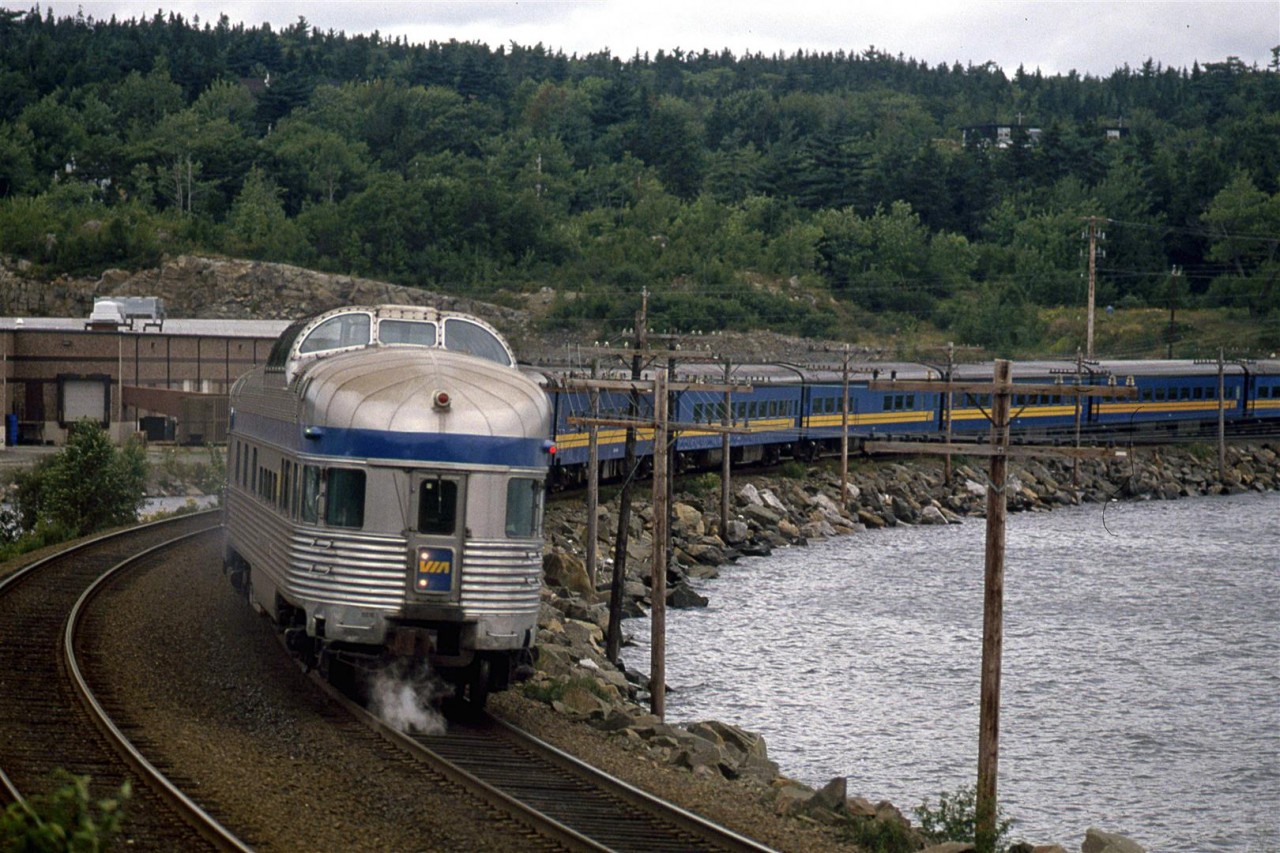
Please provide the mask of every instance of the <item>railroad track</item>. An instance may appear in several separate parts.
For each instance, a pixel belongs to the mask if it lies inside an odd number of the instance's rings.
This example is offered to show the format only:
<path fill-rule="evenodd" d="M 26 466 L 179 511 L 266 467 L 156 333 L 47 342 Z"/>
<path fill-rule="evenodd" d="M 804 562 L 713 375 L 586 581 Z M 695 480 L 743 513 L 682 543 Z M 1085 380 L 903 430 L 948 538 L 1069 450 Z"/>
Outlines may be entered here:
<path fill-rule="evenodd" d="M 127 809 L 126 842 L 140 849 L 249 850 L 152 766 L 114 724 L 84 678 L 78 629 L 89 602 L 108 580 L 143 559 L 188 538 L 218 529 L 217 513 L 199 513 L 98 537 L 36 562 L 0 580 L 0 798 L 13 802 L 49 789 L 57 770 L 90 776 L 94 799 L 113 795 L 127 778 L 136 780 Z"/>
<path fill-rule="evenodd" d="M 551 840 L 571 850 L 612 851 L 766 851 L 770 848 L 660 799 L 607 774 L 505 722 L 486 714 L 449 722 L 448 733 L 437 735 L 399 732 L 316 677 L 316 682 L 347 710 L 402 749 L 495 806 L 504 809 Z"/>

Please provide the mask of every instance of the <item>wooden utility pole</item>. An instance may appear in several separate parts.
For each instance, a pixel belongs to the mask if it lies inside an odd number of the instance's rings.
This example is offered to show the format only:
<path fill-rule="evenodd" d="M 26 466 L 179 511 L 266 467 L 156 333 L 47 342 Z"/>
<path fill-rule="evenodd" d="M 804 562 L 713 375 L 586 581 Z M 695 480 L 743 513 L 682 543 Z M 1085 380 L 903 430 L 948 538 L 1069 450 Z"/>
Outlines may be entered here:
<path fill-rule="evenodd" d="M 1224 350 L 1220 347 L 1217 359 L 1217 386 L 1218 408 L 1218 478 L 1220 483 L 1225 482 L 1225 367 Z"/>
<path fill-rule="evenodd" d="M 662 371 L 656 371 L 653 385 L 654 415 L 652 497 L 653 520 L 652 527 L 651 618 L 651 667 L 650 674 L 651 712 L 661 720 L 665 720 L 665 612 L 666 608 L 667 538 L 670 508 L 668 502 L 668 415 L 667 380 Z"/>
<path fill-rule="evenodd" d="M 1135 388 L 1107 386 L 1066 386 L 1012 383 L 1012 362 L 997 359 L 992 382 L 872 381 L 868 387 L 872 390 L 902 390 L 950 393 L 957 390 L 992 395 L 990 444 L 984 445 L 954 445 L 949 442 L 939 447 L 913 442 L 871 441 L 863 443 L 867 453 L 890 452 L 942 455 L 953 453 L 990 456 L 990 482 L 987 489 L 987 520 L 984 562 L 984 597 L 976 816 L 976 840 L 979 851 L 992 851 L 996 838 L 999 721 L 1003 628 L 1003 603 L 1007 465 L 1009 456 L 1123 456 L 1125 452 L 1098 448 L 1057 448 L 1011 447 L 1009 442 L 1010 406 L 1013 392 L 1133 397 Z"/>
<path fill-rule="evenodd" d="M 990 481 L 987 493 L 984 579 L 983 640 L 982 644 L 976 827 L 975 839 L 981 849 L 992 849 L 995 839 L 997 792 L 1000 695 L 1002 664 L 1004 567 L 1007 503 L 1007 454 L 997 453 L 990 458 Z M 1011 362 L 997 359 L 994 366 L 994 391 L 991 418 L 991 447 L 1007 450 L 1009 445 L 1009 418 L 1012 384 Z"/>
<path fill-rule="evenodd" d="M 598 585 L 598 531 L 599 475 L 598 425 L 593 423 L 588 426 L 587 502 L 586 549 L 586 570 L 593 589 Z M 599 418 L 599 389 L 593 388 L 589 391 L 591 416 L 593 420 Z M 594 359 L 592 367 L 592 379 L 598 378 L 599 359 Z"/>
<path fill-rule="evenodd" d="M 653 508 L 651 594 L 651 663 L 650 684 L 652 713 L 660 718 L 665 716 L 665 618 L 668 551 L 666 544 L 670 527 L 669 476 L 669 443 L 680 429 L 694 429 L 706 432 L 747 432 L 742 429 L 711 424 L 670 422 L 668 415 L 668 392 L 694 389 L 706 392 L 731 391 L 751 391 L 751 386 L 710 385 L 705 383 L 682 383 L 669 381 L 664 370 L 655 370 L 653 381 L 600 380 L 565 380 L 564 385 L 568 389 L 625 390 L 637 395 L 642 389 L 652 393 L 653 413 L 651 418 L 632 416 L 625 419 L 569 416 L 568 422 L 573 424 L 625 426 L 630 433 L 641 426 L 653 429 L 652 456 L 652 504 Z M 624 577 L 619 576 L 620 559 L 615 561 L 609 628 L 610 648 L 615 629 L 620 632 L 620 616 L 614 616 L 613 602 L 620 599 Z M 620 544 L 625 541 L 627 526 L 620 518 L 618 535 Z"/>
<path fill-rule="evenodd" d="M 1167 358 L 1173 360 L 1173 350 L 1176 334 L 1175 316 L 1177 289 L 1177 281 L 1181 274 L 1181 268 L 1175 264 L 1171 269 L 1169 284 L 1169 325 L 1167 335 Z"/>
<path fill-rule="evenodd" d="M 1098 224 L 1100 217 L 1090 215 L 1087 220 L 1088 255 L 1087 259 L 1088 279 L 1087 314 L 1086 357 L 1092 359 L 1094 355 L 1095 300 L 1096 286 L 1097 258 L 1100 251 L 1105 255 L 1105 250 L 1099 250 L 1096 244 L 1100 238 L 1105 239 L 1105 233 L 1099 231 Z"/>
<path fill-rule="evenodd" d="M 1226 465 L 1225 454 L 1225 417 L 1227 398 L 1225 392 L 1225 367 L 1229 363 L 1239 366 L 1243 373 L 1242 398 L 1247 402 L 1249 382 L 1249 360 L 1241 359 L 1226 359 L 1224 348 L 1220 348 L 1215 360 L 1196 360 L 1195 364 L 1211 364 L 1216 363 L 1217 367 L 1218 461 L 1218 482 L 1225 482 Z"/>
<path fill-rule="evenodd" d="M 1094 369 L 1098 362 L 1085 360 L 1080 349 L 1077 347 L 1075 370 L 1065 369 L 1050 369 L 1050 374 L 1064 375 L 1074 372 L 1076 386 L 1080 386 L 1083 381 L 1083 376 L 1087 371 L 1091 383 L 1094 376 L 1101 374 L 1110 376 L 1109 372 Z M 1083 395 L 1074 395 L 1074 447 L 1079 448 L 1081 444 L 1081 426 L 1083 403 Z M 1079 488 L 1079 457 L 1072 457 L 1072 480 L 1073 488 Z M 1055 391 L 1054 394 L 1061 394 L 1061 391 Z"/>
<path fill-rule="evenodd" d="M 849 500 L 848 493 L 849 406 L 850 358 L 849 348 L 847 343 L 844 348 L 842 376 L 841 427 L 841 506 L 845 506 Z"/>
<path fill-rule="evenodd" d="M 950 445 L 952 437 L 953 392 L 949 390 L 945 396 L 944 426 L 945 432 L 945 442 Z M 947 348 L 947 369 L 944 379 L 949 384 L 953 378 L 954 364 L 954 342 L 949 342 Z M 944 475 L 946 483 L 950 483 L 952 476 L 952 457 L 949 453 L 944 456 Z"/>
<path fill-rule="evenodd" d="M 729 429 L 733 423 L 731 391 L 725 389 L 722 404 L 721 425 L 726 431 L 722 433 L 721 454 L 722 452 L 721 469 L 720 513 L 720 532 L 722 539 L 725 537 L 729 520 L 731 487 L 731 442 Z M 724 363 L 724 385 L 729 387 L 731 376 L 731 365 L 727 358 Z"/>

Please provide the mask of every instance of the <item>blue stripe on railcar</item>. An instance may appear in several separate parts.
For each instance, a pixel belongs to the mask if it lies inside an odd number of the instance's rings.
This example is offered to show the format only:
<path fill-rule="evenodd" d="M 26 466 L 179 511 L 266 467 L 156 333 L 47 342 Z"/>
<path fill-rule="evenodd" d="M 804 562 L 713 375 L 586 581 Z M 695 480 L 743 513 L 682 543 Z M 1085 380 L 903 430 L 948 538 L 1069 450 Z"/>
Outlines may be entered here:
<path fill-rule="evenodd" d="M 450 433 L 425 433 L 330 427 L 307 427 L 258 415 L 236 412 L 234 424 L 234 432 L 260 439 L 297 452 L 334 457 L 503 466 L 534 468 L 548 466 L 550 461 L 546 442 L 540 438 L 490 436 Z"/>

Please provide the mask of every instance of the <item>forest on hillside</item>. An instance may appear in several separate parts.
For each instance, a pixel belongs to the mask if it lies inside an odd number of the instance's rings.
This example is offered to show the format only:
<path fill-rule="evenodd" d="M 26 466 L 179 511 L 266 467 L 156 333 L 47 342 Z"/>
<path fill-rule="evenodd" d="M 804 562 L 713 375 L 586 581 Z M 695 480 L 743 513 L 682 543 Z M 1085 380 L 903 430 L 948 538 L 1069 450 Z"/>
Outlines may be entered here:
<path fill-rule="evenodd" d="M 0 250 L 44 277 L 155 265 L 162 256 L 192 251 L 284 262 L 497 301 L 552 287 L 552 327 L 625 329 L 646 289 L 655 326 L 679 331 L 758 328 L 855 341 L 860 329 L 938 328 L 956 340 L 1004 351 L 1034 347 L 1044 334 L 1043 309 L 1084 305 L 1089 229 L 1096 229 L 1098 304 L 1126 308 L 1220 309 L 1258 329 L 1251 346 L 1280 347 L 1280 45 L 1265 69 L 1232 58 L 1176 69 L 1151 61 L 1101 77 L 1004 71 L 993 65 L 932 65 L 879 51 L 771 55 L 673 51 L 622 58 L 604 52 L 572 57 L 537 46 L 399 40 L 316 30 L 303 19 L 280 30 L 162 14 L 123 22 L 36 11 L 0 13 Z"/>

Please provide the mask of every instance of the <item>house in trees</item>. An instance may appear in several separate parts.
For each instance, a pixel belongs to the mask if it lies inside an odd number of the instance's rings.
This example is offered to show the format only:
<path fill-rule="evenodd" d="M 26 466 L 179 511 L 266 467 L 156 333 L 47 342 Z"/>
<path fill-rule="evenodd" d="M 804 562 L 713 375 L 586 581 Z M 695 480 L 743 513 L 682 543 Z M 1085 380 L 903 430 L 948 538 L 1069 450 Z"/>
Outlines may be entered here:
<path fill-rule="evenodd" d="M 1039 143 L 1042 132 L 1040 127 L 992 123 L 962 127 L 964 147 L 974 147 L 1008 149 L 1016 143 L 1024 147 L 1033 147 Z"/>

